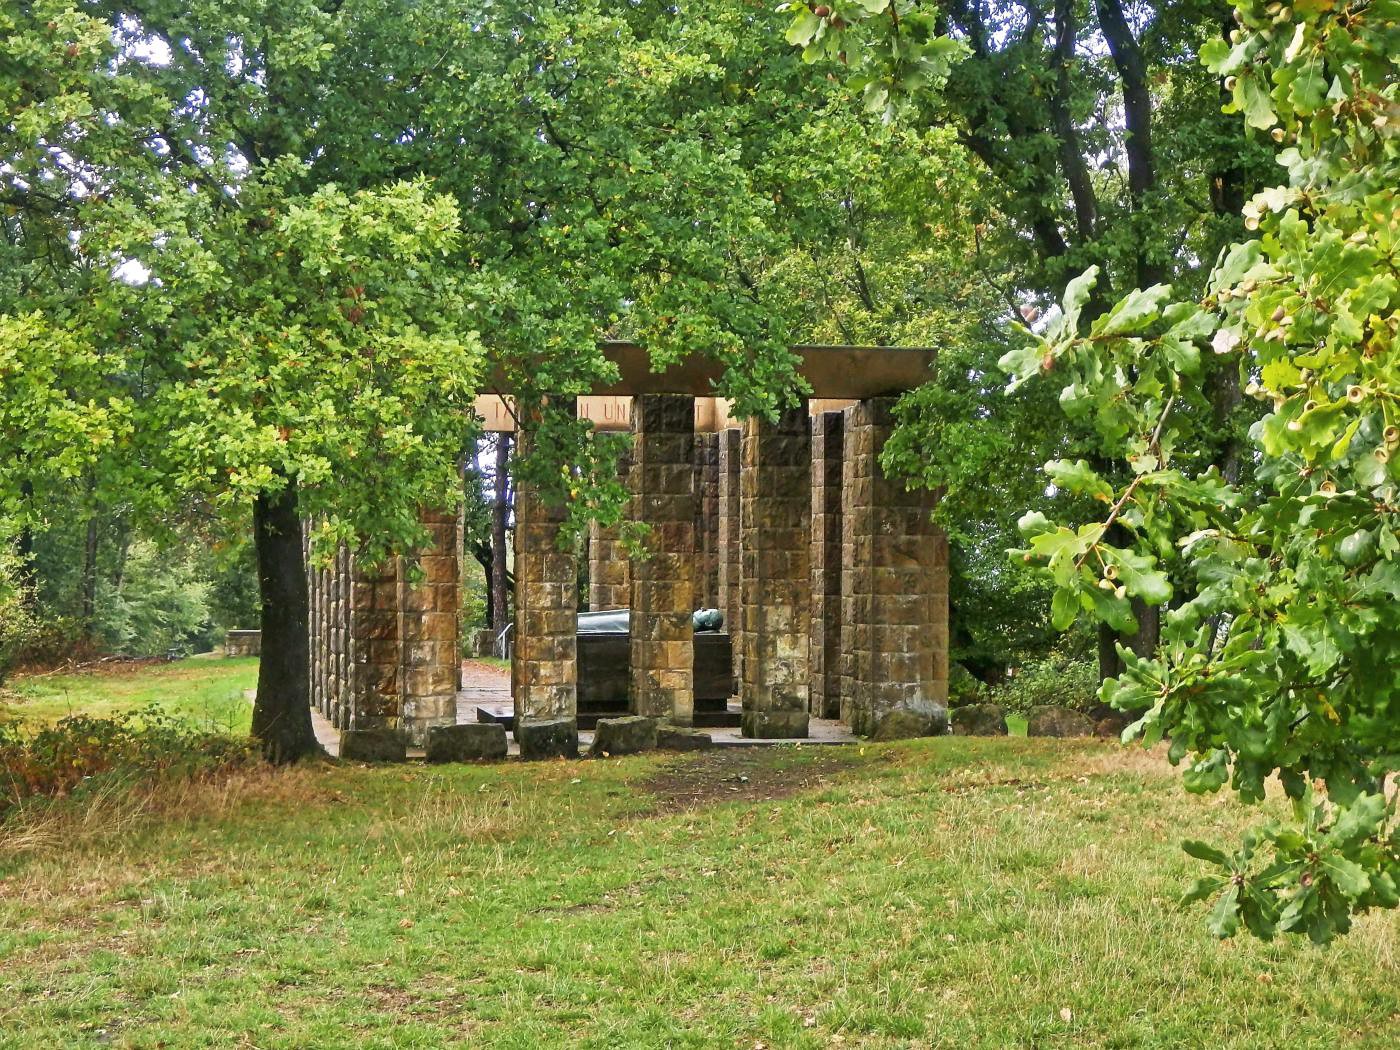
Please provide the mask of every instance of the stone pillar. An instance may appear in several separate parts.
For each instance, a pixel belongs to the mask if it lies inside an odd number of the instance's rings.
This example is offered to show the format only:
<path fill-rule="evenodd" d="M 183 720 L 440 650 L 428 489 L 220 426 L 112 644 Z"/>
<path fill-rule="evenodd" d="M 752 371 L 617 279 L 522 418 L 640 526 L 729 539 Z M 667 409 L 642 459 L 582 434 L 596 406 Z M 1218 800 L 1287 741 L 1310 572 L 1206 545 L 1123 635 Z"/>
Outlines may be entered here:
<path fill-rule="evenodd" d="M 809 652 L 810 688 L 810 712 L 815 717 L 832 719 L 840 716 L 841 596 L 842 560 L 843 449 L 844 419 L 842 412 L 824 412 L 812 417 L 811 603 L 811 628 Z"/>
<path fill-rule="evenodd" d="M 842 716 L 856 733 L 872 734 L 895 713 L 904 713 L 898 724 L 898 735 L 942 731 L 946 721 L 948 665 L 947 537 L 929 519 L 937 497 L 926 489 L 907 491 L 902 483 L 885 477 L 879 466 L 879 454 L 894 425 L 892 398 L 864 400 L 846 411 L 844 487 Z"/>
<path fill-rule="evenodd" d="M 695 580 L 694 403 L 689 395 L 642 395 L 633 400 L 632 517 L 650 527 L 645 553 L 632 562 L 630 616 L 631 660 L 630 707 L 634 713 L 664 719 L 683 726 L 694 723 L 693 669 Z"/>
<path fill-rule="evenodd" d="M 346 714 L 341 729 L 363 730 L 398 728 L 401 700 L 401 634 L 397 559 L 389 559 L 372 568 L 357 558 L 351 563 L 350 642 L 353 655 L 352 673 Z"/>
<path fill-rule="evenodd" d="M 695 532 L 696 566 L 695 603 L 697 608 L 719 608 L 718 569 L 719 461 L 720 438 L 719 433 L 711 432 L 695 435 L 695 463 L 693 488 L 695 495 Z"/>
<path fill-rule="evenodd" d="M 414 743 L 424 744 L 429 727 L 456 724 L 456 694 L 460 651 L 458 643 L 459 566 L 457 548 L 457 512 L 424 512 L 420 518 L 430 534 L 428 542 L 414 557 L 401 559 L 398 565 L 402 668 L 400 726 Z"/>
<path fill-rule="evenodd" d="M 784 410 L 776 424 L 756 419 L 746 421 L 743 429 L 740 513 L 742 541 L 742 668 L 741 672 L 742 734 L 751 737 L 803 738 L 808 732 L 810 579 L 811 435 L 806 406 Z"/>
<path fill-rule="evenodd" d="M 621 524 L 603 527 L 595 521 L 590 523 L 589 546 L 589 609 L 595 611 L 626 608 L 630 603 L 630 566 L 629 557 L 622 544 Z M 631 454 L 625 451 L 619 461 L 618 468 L 620 477 L 630 486 Z"/>
<path fill-rule="evenodd" d="M 350 580 L 350 557 L 348 549 L 342 545 L 337 551 L 331 569 L 331 678 L 326 716 L 336 728 L 344 728 L 348 717 L 348 698 L 350 689 L 352 657 L 350 649 L 350 604 L 349 600 Z"/>
<path fill-rule="evenodd" d="M 564 506 L 547 503 L 528 481 L 517 478 L 514 574 L 516 611 L 512 671 L 516 737 L 523 757 L 577 756 L 577 556 L 573 548 L 561 549 L 559 542 L 567 511 Z M 519 432 L 519 457 L 529 456 L 530 439 L 528 429 Z"/>
<path fill-rule="evenodd" d="M 741 431 L 735 427 L 718 432 L 717 539 L 717 607 L 724 613 L 726 629 L 736 641 L 741 629 L 740 578 L 740 485 Z M 737 644 L 735 650 L 736 675 L 738 671 L 739 654 Z"/>

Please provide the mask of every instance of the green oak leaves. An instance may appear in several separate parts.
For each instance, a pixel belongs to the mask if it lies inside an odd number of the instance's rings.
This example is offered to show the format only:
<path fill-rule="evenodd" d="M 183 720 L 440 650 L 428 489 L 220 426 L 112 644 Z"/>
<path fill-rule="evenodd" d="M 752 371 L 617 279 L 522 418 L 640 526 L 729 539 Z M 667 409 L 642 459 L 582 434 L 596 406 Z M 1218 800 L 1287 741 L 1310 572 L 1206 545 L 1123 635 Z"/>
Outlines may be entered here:
<path fill-rule="evenodd" d="M 1120 627 L 1128 617 L 1124 596 L 1167 607 L 1159 650 L 1148 658 L 1124 651 L 1125 674 L 1103 686 L 1104 700 L 1141 716 L 1124 736 L 1170 741 L 1170 759 L 1185 764 L 1185 786 L 1196 792 L 1231 787 L 1247 800 L 1261 801 L 1273 776 L 1294 804 L 1294 822 L 1261 826 L 1231 855 L 1194 841 L 1187 852 L 1220 870 L 1198 881 L 1187 900 L 1214 898 L 1209 924 L 1215 935 L 1301 933 L 1321 942 L 1348 929 L 1354 912 L 1400 904 L 1400 832 L 1388 779 L 1400 765 L 1400 384 L 1400 201 L 1400 103 L 1393 63 L 1400 50 L 1400 3 L 1239 4 L 1231 40 L 1208 43 L 1201 56 L 1225 81 L 1231 109 L 1278 144 L 1287 182 L 1255 194 L 1244 207 L 1245 226 L 1257 236 L 1224 252 L 1199 303 L 1172 303 L 1164 286 L 1132 292 L 1086 327 L 1080 319 L 1096 274 L 1071 282 L 1059 316 L 1001 360 L 1013 384 L 1058 383 L 1063 410 L 1094 425 L 1106 462 L 1126 462 L 1129 479 L 1115 485 L 1084 462 L 1047 464 L 1050 481 L 1105 505 L 1102 521 L 1074 529 L 1031 514 L 1020 523 L 1028 545 L 1012 556 L 1043 566 L 1055 580 L 1055 622 L 1064 626 L 1083 611 Z M 1268 407 L 1249 432 L 1254 475 L 1249 482 L 1182 469 L 1206 353 L 1235 362 L 1243 392 Z"/>

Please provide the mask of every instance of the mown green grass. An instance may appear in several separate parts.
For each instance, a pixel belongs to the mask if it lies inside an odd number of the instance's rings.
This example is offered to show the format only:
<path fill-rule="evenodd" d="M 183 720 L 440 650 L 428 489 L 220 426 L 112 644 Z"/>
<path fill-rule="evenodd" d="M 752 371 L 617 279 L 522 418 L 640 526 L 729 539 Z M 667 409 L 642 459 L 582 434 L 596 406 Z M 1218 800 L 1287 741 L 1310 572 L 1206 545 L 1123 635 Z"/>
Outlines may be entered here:
<path fill-rule="evenodd" d="M 1325 951 L 1303 943 L 1214 942 L 1200 910 L 1178 911 L 1172 902 L 1198 868 L 1177 846 L 1185 835 L 1230 841 L 1253 814 L 1226 800 L 1187 797 L 1159 759 L 1094 741 L 940 739 L 893 745 L 471 767 L 360 767 L 326 763 L 189 788 L 165 808 L 109 826 L 36 837 L 0 858 L 0 1046 L 514 1047 L 1292 1047 L 1393 1046 L 1400 1022 L 1396 916 L 1367 916 L 1350 938 Z M 717 797 L 682 809 L 667 801 L 669 766 L 717 788 Z M 781 777 L 801 777 L 803 790 L 778 800 L 761 797 Z"/>
<path fill-rule="evenodd" d="M 216 731 L 247 734 L 251 719 L 251 705 L 244 694 L 256 686 L 258 662 L 256 657 L 227 658 L 211 654 L 163 664 L 142 665 L 135 669 L 101 668 L 72 674 L 17 677 L 8 684 L 17 701 L 10 703 L 0 702 L 0 712 L 33 723 L 51 722 L 73 713 L 108 716 L 153 705 Z"/>

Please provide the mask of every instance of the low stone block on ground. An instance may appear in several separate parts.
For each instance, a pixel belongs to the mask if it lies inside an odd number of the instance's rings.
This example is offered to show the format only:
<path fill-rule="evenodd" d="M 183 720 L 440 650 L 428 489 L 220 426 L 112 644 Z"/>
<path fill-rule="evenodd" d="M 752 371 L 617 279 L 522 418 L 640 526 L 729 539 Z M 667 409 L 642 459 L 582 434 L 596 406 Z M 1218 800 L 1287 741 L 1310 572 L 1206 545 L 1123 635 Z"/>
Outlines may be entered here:
<path fill-rule="evenodd" d="M 964 736 L 1004 736 L 1008 734 L 1008 727 L 1004 710 L 1001 705 L 993 703 L 977 703 L 954 708 L 951 713 L 951 725 L 953 734 Z"/>
<path fill-rule="evenodd" d="M 1087 714 L 1067 708 L 1049 705 L 1032 707 L 1028 713 L 1027 735 L 1031 737 L 1085 737 L 1093 735 L 1095 727 L 1093 720 Z"/>
<path fill-rule="evenodd" d="M 592 757 L 626 755 L 656 748 L 658 737 L 658 724 L 656 719 L 644 716 L 631 715 L 623 717 L 599 719 L 595 727 L 593 740 L 588 754 Z"/>
<path fill-rule="evenodd" d="M 879 721 L 871 738 L 875 741 L 889 741 L 941 735 L 947 733 L 948 719 L 946 708 L 936 707 L 924 712 L 905 708 L 897 708 L 886 713 Z"/>
<path fill-rule="evenodd" d="M 713 739 L 710 734 L 692 728 L 661 725 L 657 731 L 656 745 L 658 749 L 680 751 L 703 750 L 713 747 Z"/>
<path fill-rule="evenodd" d="M 425 759 L 430 763 L 482 761 L 497 761 L 505 758 L 508 751 L 506 730 L 504 724 L 492 722 L 479 722 L 429 728 L 427 733 Z"/>
<path fill-rule="evenodd" d="M 515 737 L 520 749 L 521 757 L 528 760 L 560 757 L 578 758 L 578 734 L 576 720 L 567 718 L 516 720 Z"/>
<path fill-rule="evenodd" d="M 407 756 L 407 738 L 401 731 L 393 729 L 350 729 L 341 733 L 339 754 L 342 759 L 350 761 L 375 762 L 404 762 Z"/>

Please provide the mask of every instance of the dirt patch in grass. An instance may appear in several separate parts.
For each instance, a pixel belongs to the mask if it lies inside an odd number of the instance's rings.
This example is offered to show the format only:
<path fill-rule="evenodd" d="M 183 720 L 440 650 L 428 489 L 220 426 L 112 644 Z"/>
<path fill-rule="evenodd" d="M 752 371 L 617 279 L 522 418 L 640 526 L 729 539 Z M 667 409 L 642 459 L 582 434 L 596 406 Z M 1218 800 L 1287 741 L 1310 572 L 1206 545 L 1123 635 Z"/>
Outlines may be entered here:
<path fill-rule="evenodd" d="M 639 785 L 655 797 L 657 803 L 646 812 L 651 815 L 673 812 L 731 801 L 772 801 L 828 786 L 834 775 L 850 767 L 853 757 L 842 753 L 845 749 L 837 747 L 810 749 L 799 756 L 795 750 L 760 747 L 726 747 L 703 752 L 670 762 Z"/>

